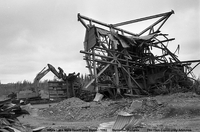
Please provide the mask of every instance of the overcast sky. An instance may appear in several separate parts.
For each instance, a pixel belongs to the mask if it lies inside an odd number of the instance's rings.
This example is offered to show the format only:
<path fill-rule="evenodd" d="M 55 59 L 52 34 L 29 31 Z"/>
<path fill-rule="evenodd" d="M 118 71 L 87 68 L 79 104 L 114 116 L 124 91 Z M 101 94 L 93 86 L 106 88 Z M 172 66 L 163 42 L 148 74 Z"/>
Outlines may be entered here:
<path fill-rule="evenodd" d="M 200 59 L 200 32 L 199 34 L 200 26 L 200 0 L 0 0 L 0 79 L 1 83 L 6 83 L 27 80 L 32 82 L 38 72 L 49 63 L 53 65 L 55 68 L 60 67 L 67 73 L 72 72 L 88 73 L 88 70 L 85 68 L 86 64 L 83 58 L 83 54 L 78 52 L 83 49 L 83 44 L 85 33 L 85 29 L 81 23 L 77 21 L 77 14 L 79 13 L 83 15 L 106 23 L 113 24 L 142 17 L 168 12 L 174 10 L 175 14 L 172 15 L 161 29 L 161 32 L 169 34 L 170 38 L 177 38 L 171 43 L 169 43 L 174 52 L 178 44 L 180 44 L 180 51 L 178 56 L 180 60 L 193 60 Z M 51 73 L 47 73 L 49 74 L 42 79 L 53 79 L 54 75 Z M 194 71 L 197 76 L 200 75 L 200 65 Z M 134 29 L 130 32 L 138 33 Z"/>

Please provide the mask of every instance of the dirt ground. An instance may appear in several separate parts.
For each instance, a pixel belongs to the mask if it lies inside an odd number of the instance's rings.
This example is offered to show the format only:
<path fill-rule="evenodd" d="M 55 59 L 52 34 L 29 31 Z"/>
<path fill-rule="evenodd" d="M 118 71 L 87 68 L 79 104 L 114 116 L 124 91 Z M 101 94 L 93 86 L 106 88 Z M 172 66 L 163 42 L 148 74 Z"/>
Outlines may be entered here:
<path fill-rule="evenodd" d="M 81 104 L 81 110 L 78 104 L 74 105 L 73 110 L 79 109 L 79 115 L 75 116 L 75 114 L 73 119 L 81 119 L 79 120 L 72 120 L 67 116 L 67 112 L 72 108 L 73 104 L 68 103 L 64 102 L 51 104 L 33 105 L 28 107 L 31 114 L 19 118 L 20 122 L 27 126 L 34 128 L 42 126 L 46 128 L 42 132 L 51 131 L 65 131 L 71 129 L 94 130 L 98 128 L 101 123 L 115 121 L 117 117 L 117 113 L 123 111 L 131 113 L 138 113 L 143 117 L 137 125 L 143 127 L 137 130 L 146 132 L 147 131 L 155 132 L 162 131 L 177 131 L 186 132 L 190 131 L 195 132 L 200 132 L 200 96 L 193 93 L 176 93 L 176 94 L 160 96 L 153 97 L 133 98 L 123 99 L 119 101 L 103 100 L 99 103 L 89 102 Z M 110 115 L 105 117 L 103 112 L 103 107 L 99 107 L 99 105 L 105 106 L 107 113 L 112 112 L 112 116 Z M 87 113 L 92 109 L 94 113 L 102 113 L 97 116 L 93 116 L 91 112 Z M 152 105 L 148 100 L 156 100 L 156 105 Z M 86 115 L 88 120 L 84 120 L 80 117 L 86 117 Z M 63 108 L 64 104 L 71 105 Z M 97 110 L 91 108 L 97 108 L 98 105 Z M 159 109 L 152 109 L 152 107 Z M 64 115 L 61 114 L 65 111 Z M 80 111 L 83 109 L 84 107 L 84 111 Z M 66 118 L 62 118 L 63 115 Z"/>

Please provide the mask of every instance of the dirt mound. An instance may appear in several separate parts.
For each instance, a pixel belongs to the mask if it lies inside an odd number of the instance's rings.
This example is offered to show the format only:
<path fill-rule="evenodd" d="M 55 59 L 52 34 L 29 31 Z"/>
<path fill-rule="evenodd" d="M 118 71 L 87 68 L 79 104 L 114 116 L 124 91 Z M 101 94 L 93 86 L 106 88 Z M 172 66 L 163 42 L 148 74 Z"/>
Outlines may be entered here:
<path fill-rule="evenodd" d="M 41 110 L 38 112 L 39 116 L 47 117 L 51 119 L 52 120 L 73 121 L 82 121 L 97 120 L 114 117 L 118 114 L 118 112 L 123 110 L 128 106 L 130 106 L 130 103 L 127 101 L 110 101 L 110 100 L 99 102 L 87 102 L 83 101 L 78 98 L 69 98 L 51 107 Z"/>
<path fill-rule="evenodd" d="M 60 102 L 56 105 L 54 106 L 55 108 L 58 107 L 64 107 L 75 106 L 79 105 L 86 104 L 86 102 L 78 98 L 74 97 L 72 98 L 71 98 L 64 100 Z"/>

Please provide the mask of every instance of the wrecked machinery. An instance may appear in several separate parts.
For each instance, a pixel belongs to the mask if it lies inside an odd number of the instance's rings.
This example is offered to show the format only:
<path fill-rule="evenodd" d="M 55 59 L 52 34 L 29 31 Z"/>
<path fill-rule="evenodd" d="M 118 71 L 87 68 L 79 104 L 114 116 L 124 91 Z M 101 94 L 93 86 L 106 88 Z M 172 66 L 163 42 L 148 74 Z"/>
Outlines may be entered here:
<path fill-rule="evenodd" d="M 112 96 L 125 94 L 128 95 L 139 95 L 143 94 L 147 95 L 156 94 L 163 94 L 173 92 L 178 90 L 191 90 L 191 78 L 194 78 L 193 69 L 200 64 L 200 60 L 180 61 L 175 53 L 179 51 L 179 45 L 174 53 L 169 50 L 168 47 L 169 42 L 174 40 L 176 38 L 168 38 L 168 34 L 162 33 L 160 30 L 167 20 L 175 12 L 173 11 L 150 16 L 114 24 L 107 24 L 82 15 L 78 13 L 78 19 L 86 29 L 84 44 L 84 50 L 79 51 L 84 54 L 84 60 L 86 60 L 87 65 L 91 78 L 90 82 L 84 87 L 94 86 L 96 93 L 103 89 L 107 89 Z M 118 27 L 126 25 L 138 23 L 152 19 L 154 22 L 138 33 L 133 33 Z M 195 67 L 190 65 L 195 62 Z"/>

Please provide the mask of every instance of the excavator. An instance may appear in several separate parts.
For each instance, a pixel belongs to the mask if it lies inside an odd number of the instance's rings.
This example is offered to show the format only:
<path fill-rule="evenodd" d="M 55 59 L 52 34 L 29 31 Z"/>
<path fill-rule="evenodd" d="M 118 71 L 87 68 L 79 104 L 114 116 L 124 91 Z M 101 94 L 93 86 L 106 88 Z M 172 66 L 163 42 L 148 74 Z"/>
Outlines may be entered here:
<path fill-rule="evenodd" d="M 62 68 L 58 67 L 59 73 L 51 64 L 47 64 L 47 66 L 42 69 L 36 76 L 34 79 L 33 83 L 34 91 L 28 91 L 30 92 L 23 91 L 19 91 L 21 92 L 17 93 L 17 99 L 25 99 L 38 98 L 42 98 L 40 97 L 39 88 L 39 82 L 47 73 L 51 71 L 55 76 L 65 82 L 68 81 L 72 81 L 76 79 L 79 75 L 79 72 L 78 74 L 72 73 L 71 73 L 67 76 L 64 72 Z"/>

